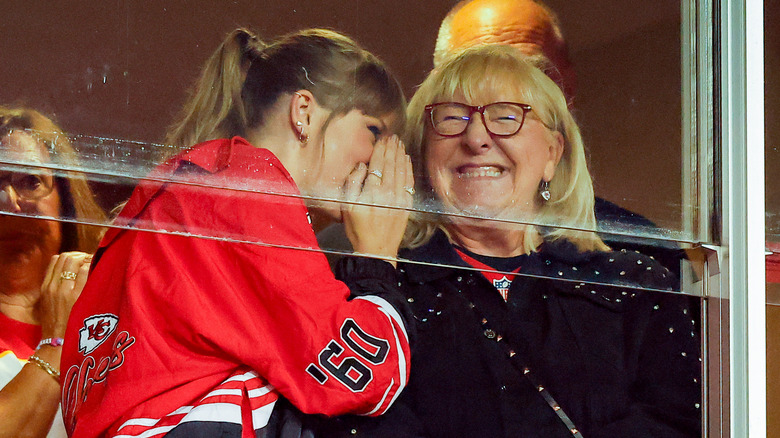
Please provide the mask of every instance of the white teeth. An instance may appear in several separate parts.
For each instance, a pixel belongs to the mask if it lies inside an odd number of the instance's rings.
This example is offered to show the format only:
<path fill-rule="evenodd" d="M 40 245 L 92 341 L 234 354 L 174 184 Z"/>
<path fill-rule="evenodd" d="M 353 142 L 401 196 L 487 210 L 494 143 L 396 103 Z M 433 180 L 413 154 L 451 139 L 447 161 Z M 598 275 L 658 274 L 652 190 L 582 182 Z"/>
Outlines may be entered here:
<path fill-rule="evenodd" d="M 495 167 L 490 166 L 490 167 L 471 168 L 468 172 L 459 172 L 458 175 L 459 178 L 464 178 L 487 177 L 499 177 L 503 171 Z"/>

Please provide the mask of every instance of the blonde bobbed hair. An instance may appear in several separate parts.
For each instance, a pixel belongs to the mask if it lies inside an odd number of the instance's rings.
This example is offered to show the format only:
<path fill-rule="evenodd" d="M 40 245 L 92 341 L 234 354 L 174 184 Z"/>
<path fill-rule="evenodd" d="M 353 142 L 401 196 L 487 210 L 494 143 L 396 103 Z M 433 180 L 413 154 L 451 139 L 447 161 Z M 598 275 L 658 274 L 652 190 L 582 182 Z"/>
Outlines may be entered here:
<path fill-rule="evenodd" d="M 429 104 L 451 100 L 457 95 L 463 96 L 468 104 L 487 104 L 484 100 L 500 95 L 507 99 L 531 105 L 534 115 L 549 129 L 560 132 L 564 139 L 564 150 L 553 179 L 548 183 L 552 199 L 541 204 L 537 215 L 525 229 L 523 249 L 526 254 L 534 251 L 543 239 L 552 240 L 564 238 L 574 243 L 580 251 L 609 250 L 595 232 L 581 230 L 597 230 L 594 209 L 594 192 L 585 156 L 584 146 L 579 129 L 567 106 L 566 100 L 560 88 L 537 67 L 536 63 L 514 47 L 501 44 L 487 44 L 468 48 L 453 55 L 432 71 L 419 88 L 408 105 L 405 140 L 416 170 L 419 213 L 413 215 L 406 233 L 405 246 L 414 248 L 425 244 L 439 227 L 446 232 L 447 218 L 439 213 L 441 209 L 429 181 L 424 161 L 426 130 L 431 129 L 425 106 Z"/>

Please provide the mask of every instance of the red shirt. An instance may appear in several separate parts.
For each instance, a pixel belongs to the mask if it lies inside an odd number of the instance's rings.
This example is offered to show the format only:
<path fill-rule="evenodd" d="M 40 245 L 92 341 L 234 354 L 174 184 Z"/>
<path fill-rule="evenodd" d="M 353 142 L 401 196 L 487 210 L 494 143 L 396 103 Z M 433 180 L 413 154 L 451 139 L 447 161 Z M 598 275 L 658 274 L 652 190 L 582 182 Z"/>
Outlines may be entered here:
<path fill-rule="evenodd" d="M 514 275 L 498 272 L 499 270 L 484 263 L 478 260 L 459 249 L 455 248 L 458 255 L 467 263 L 473 267 L 479 269 L 481 273 L 500 294 L 504 301 L 508 301 L 509 288 L 516 275 Z M 522 266 L 518 266 L 511 271 L 513 273 L 518 273 Z"/>
<path fill-rule="evenodd" d="M 334 415 L 349 413 L 376 415 L 384 413 L 408 381 L 409 345 L 402 321 L 395 309 L 380 297 L 362 297 L 347 301 L 350 289 L 334 277 L 309 225 L 307 210 L 290 175 L 270 151 L 253 147 L 241 138 L 203 143 L 162 165 L 137 187 L 117 222 L 132 229 L 112 228 L 102 240 L 88 283 L 71 313 L 62 358 L 63 413 L 70 435 L 81 437 L 128 435 L 159 436 L 186 422 L 213 421 L 241 424 L 245 431 L 263 429 L 279 393 L 304 412 Z"/>
<path fill-rule="evenodd" d="M 7 351 L 13 352 L 17 358 L 26 360 L 29 356 L 33 354 L 38 343 L 41 339 L 41 327 L 38 325 L 30 324 L 12 319 L 1 313 L 0 314 L 0 356 Z"/>

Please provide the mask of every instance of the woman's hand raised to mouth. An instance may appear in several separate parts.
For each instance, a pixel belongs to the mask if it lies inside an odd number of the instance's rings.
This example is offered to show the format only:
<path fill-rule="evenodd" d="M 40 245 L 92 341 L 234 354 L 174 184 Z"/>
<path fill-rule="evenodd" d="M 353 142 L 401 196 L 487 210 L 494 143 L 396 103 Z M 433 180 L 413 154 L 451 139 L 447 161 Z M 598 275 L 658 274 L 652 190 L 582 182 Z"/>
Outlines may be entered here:
<path fill-rule="evenodd" d="M 342 211 L 346 234 L 357 253 L 370 255 L 385 259 L 395 258 L 402 239 L 413 202 L 414 186 L 414 177 L 410 158 L 405 152 L 404 145 L 396 135 L 379 141 L 376 146 L 368 167 L 361 163 L 350 175 L 345 188 L 345 202 Z"/>

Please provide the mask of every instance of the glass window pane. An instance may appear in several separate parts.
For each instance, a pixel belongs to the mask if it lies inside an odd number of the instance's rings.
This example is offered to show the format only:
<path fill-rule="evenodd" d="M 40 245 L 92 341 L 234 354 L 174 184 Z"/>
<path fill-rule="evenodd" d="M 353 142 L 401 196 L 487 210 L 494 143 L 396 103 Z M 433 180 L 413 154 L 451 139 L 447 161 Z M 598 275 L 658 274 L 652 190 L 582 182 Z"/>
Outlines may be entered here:
<path fill-rule="evenodd" d="M 251 252 L 280 247 L 295 255 L 323 252 L 333 261 L 353 251 L 347 231 L 338 224 L 320 230 L 319 216 L 306 214 L 305 207 L 342 217 L 346 210 L 378 205 L 380 217 L 411 209 L 414 220 L 426 220 L 434 240 L 400 254 L 399 261 L 408 269 L 440 268 L 494 288 L 505 295 L 496 308 L 511 302 L 510 284 L 544 285 L 555 292 L 548 296 L 538 290 L 537 314 L 524 309 L 528 318 L 543 318 L 557 299 L 568 313 L 583 305 L 583 325 L 593 318 L 592 335 L 612 331 L 610 341 L 636 335 L 638 348 L 596 360 L 604 368 L 629 356 L 633 366 L 649 370 L 642 378 L 640 399 L 654 405 L 672 393 L 682 426 L 697 433 L 701 414 L 705 339 L 708 284 L 716 257 L 701 245 L 718 243 L 698 227 L 710 218 L 697 197 L 711 181 L 692 169 L 706 168 L 691 151 L 710 150 L 709 138 L 690 135 L 709 114 L 698 114 L 690 103 L 708 91 L 683 48 L 688 44 L 690 4 L 674 0 L 638 3 L 624 0 L 546 1 L 549 9 L 528 14 L 529 23 L 542 26 L 551 40 L 544 48 L 518 44 L 562 89 L 558 108 L 525 89 L 506 93 L 511 87 L 497 87 L 479 95 L 490 81 L 473 79 L 473 92 L 440 93 L 412 108 L 408 117 L 423 120 L 413 134 L 399 129 L 414 157 L 416 187 L 401 187 L 401 202 L 369 197 L 342 203 L 349 173 L 360 160 L 344 152 L 344 169 L 335 177 L 304 186 L 310 175 L 322 172 L 318 159 L 296 174 L 292 164 L 277 181 L 266 176 L 286 162 L 269 155 L 229 177 L 214 170 L 241 147 L 220 147 L 217 159 L 205 162 L 195 153 L 167 166 L 160 164 L 191 145 L 172 145 L 166 135 L 177 120 L 204 63 L 237 22 L 256 30 L 264 42 L 307 27 L 327 27 L 348 33 L 387 64 L 410 99 L 433 67 L 438 35 L 456 46 L 462 40 L 512 41 L 523 36 L 520 27 L 493 36 L 478 23 L 504 17 L 501 9 L 460 9 L 451 30 L 467 34 L 445 38 L 439 27 L 455 2 L 444 0 L 420 2 L 334 1 L 288 3 L 241 0 L 219 3 L 170 0 L 152 5 L 88 2 L 91 7 L 13 2 L 3 8 L 6 24 L 0 30 L 2 53 L 13 62 L 0 63 L 0 104 L 34 108 L 53 119 L 61 129 L 17 126 L 12 134 L 44 148 L 33 153 L 17 154 L 21 147 L 7 140 L 0 151 L 0 181 L 4 202 L 19 194 L 30 202 L 38 195 L 29 176 L 43 167 L 57 183 L 87 181 L 100 208 L 72 206 L 58 210 L 2 208 L 2 220 L 54 219 L 75 230 L 74 225 L 102 226 L 109 242 L 128 229 L 218 242 Z M 451 100 L 476 107 L 502 100 L 532 106 L 518 135 L 487 139 L 490 156 L 474 152 L 486 144 L 468 144 L 472 130 L 495 127 L 472 110 L 465 135 L 439 141 L 441 155 L 434 156 L 425 105 Z M 529 170 L 524 150 L 534 132 L 546 133 L 554 146 L 560 137 L 565 163 L 580 146 L 592 184 L 562 183 L 570 169 L 554 165 L 550 178 L 539 165 Z M 490 247 L 465 245 L 457 228 L 475 225 L 511 237 L 520 230 L 539 237 L 527 251 L 516 244 L 508 254 L 533 253 L 519 263 L 488 265 L 480 256 L 497 256 Z M 313 130 L 295 134 L 307 147 L 352 146 L 347 136 L 318 138 Z M 419 300 L 412 306 L 420 325 L 437 318 L 440 304 Z M 570 112 L 581 135 L 583 145 L 575 146 L 557 120 Z M 151 213 L 139 199 L 187 203 Z M 390 177 L 364 171 L 358 190 Z M 588 202 L 566 209 L 572 192 L 581 187 Z M 614 430 L 633 430 L 649 420 L 641 415 Z M 768 236 L 773 231 L 772 194 L 768 187 Z M 624 314 L 634 312 L 645 326 L 631 326 Z M 449 252 L 424 249 L 438 238 Z M 613 394 L 615 400 L 633 397 L 624 386 Z M 444 160 L 460 152 L 459 160 L 433 167 L 434 159 Z M 661 363 L 668 360 L 680 373 L 661 372 Z M 302 65 L 306 79 L 313 84 L 320 79 Z M 447 182 L 435 181 L 433 172 L 448 173 Z M 264 124 L 239 132 L 249 138 Z M 652 351 L 658 337 L 665 356 Z M 406 193 L 414 196 L 414 205 L 404 204 Z M 56 194 L 74 191 L 55 184 Z M 300 224 L 306 233 L 286 233 Z M 541 257 L 540 247 L 559 258 Z M 373 137 L 376 125 L 360 134 Z M 308 227 L 313 218 L 318 242 Z M 667 382 L 653 387 L 653 377 Z M 265 226 L 270 217 L 280 225 Z M 383 122 L 387 114 L 371 114 Z M 767 167 L 773 159 L 768 145 Z M 358 256 L 377 256 L 364 250 Z"/>

